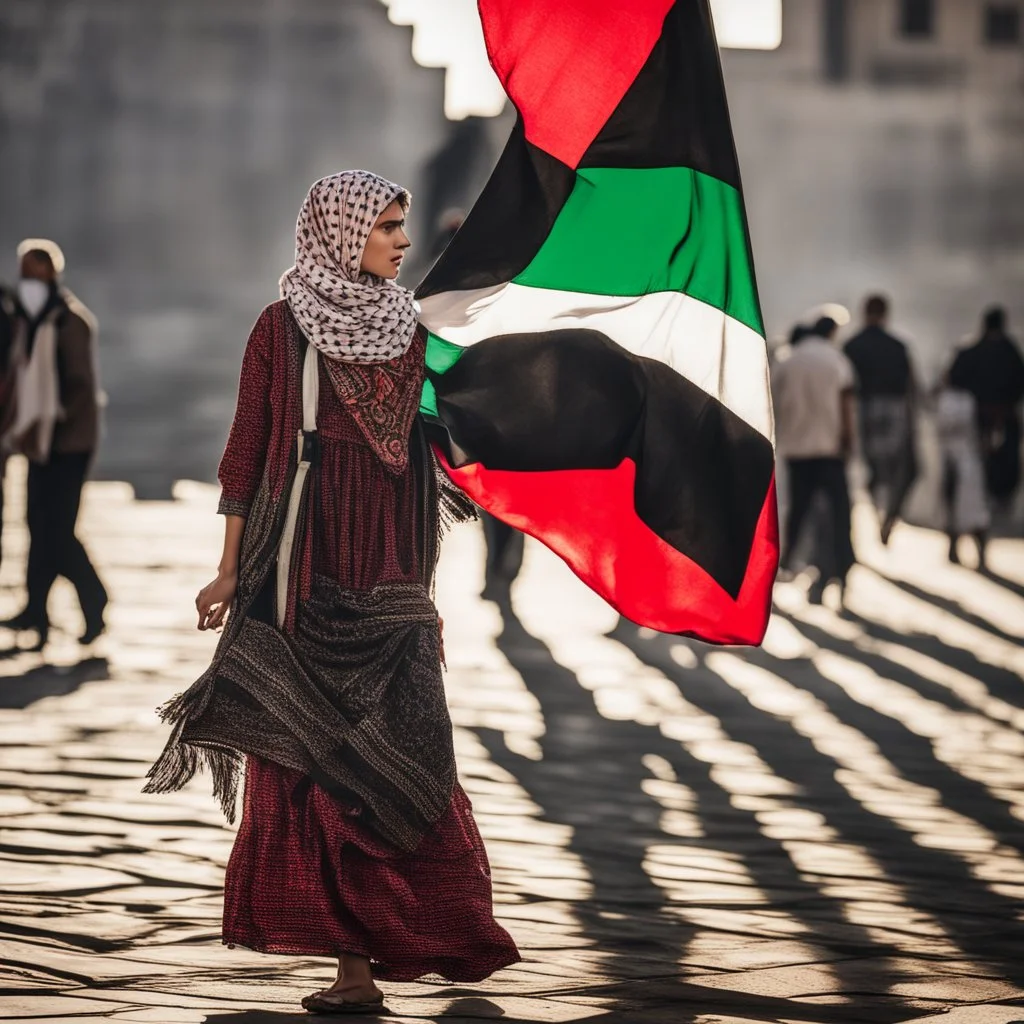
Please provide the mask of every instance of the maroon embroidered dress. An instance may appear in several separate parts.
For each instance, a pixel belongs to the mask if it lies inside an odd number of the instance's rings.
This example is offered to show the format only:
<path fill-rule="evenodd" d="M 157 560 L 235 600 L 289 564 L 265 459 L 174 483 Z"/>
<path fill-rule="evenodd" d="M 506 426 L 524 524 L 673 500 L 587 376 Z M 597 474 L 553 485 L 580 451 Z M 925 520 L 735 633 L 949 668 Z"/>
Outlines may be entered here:
<path fill-rule="evenodd" d="M 413 853 L 402 852 L 369 829 L 356 805 L 347 806 L 300 772 L 254 757 L 248 758 L 242 821 L 226 874 L 223 941 L 267 953 L 332 956 L 349 953 L 370 957 L 378 977 L 407 982 L 431 973 L 459 982 L 477 981 L 520 959 L 511 937 L 493 919 L 489 865 L 465 792 L 456 784 L 450 807 Z M 331 380 L 321 357 L 318 424 L 322 451 L 296 583 L 300 596 L 316 573 L 351 589 L 368 589 L 379 583 L 419 580 L 424 556 L 417 477 L 398 446 L 409 442 L 367 421 L 416 406 L 422 379 L 423 343 L 418 337 L 407 353 L 378 372 L 375 367 L 363 368 L 373 394 L 350 394 Z M 255 326 L 244 358 L 236 415 L 220 470 L 223 512 L 246 515 L 268 457 L 274 403 L 281 398 L 276 382 L 285 379 L 279 361 L 289 358 L 298 330 L 284 302 L 270 305 Z"/>

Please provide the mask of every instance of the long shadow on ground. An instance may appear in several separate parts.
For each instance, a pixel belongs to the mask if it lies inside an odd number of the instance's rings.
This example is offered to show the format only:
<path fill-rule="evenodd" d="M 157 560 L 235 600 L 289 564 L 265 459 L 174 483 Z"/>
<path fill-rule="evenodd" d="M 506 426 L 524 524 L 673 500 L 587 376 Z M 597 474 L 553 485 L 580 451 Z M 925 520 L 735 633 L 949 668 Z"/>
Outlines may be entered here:
<path fill-rule="evenodd" d="M 972 873 L 963 859 L 951 851 L 921 846 L 907 828 L 853 798 L 837 778 L 843 767 L 785 721 L 758 709 L 707 665 L 705 645 L 689 644 L 700 662 L 695 670 L 682 670 L 670 652 L 679 639 L 665 636 L 642 639 L 634 628 L 618 629 L 615 635 L 643 661 L 674 681 L 686 699 L 717 718 L 732 739 L 751 745 L 776 775 L 798 786 L 801 804 L 821 813 L 843 842 L 863 848 L 904 891 L 908 909 L 930 913 L 968 958 L 996 965 L 1003 977 L 1018 985 L 1024 984 L 1024 926 L 1019 919 L 1019 903 L 994 891 Z M 821 674 L 809 659 L 778 659 L 762 650 L 744 650 L 744 659 L 817 696 L 837 718 L 874 740 L 881 753 L 910 779 L 939 791 L 944 805 L 990 826 L 1003 840 L 1019 847 L 1023 827 L 980 785 L 956 773 L 936 758 L 931 746 L 895 721 L 851 700 L 839 686 Z M 861 660 L 863 653 L 828 634 L 816 637 L 832 649 Z M 901 681 L 913 686 L 905 671 Z M 806 623 L 798 622 L 796 627 L 806 632 Z"/>
<path fill-rule="evenodd" d="M 599 969 L 614 981 L 608 989 L 587 989 L 588 995 L 607 997 L 611 1008 L 632 1020 L 656 1019 L 671 1006 L 673 1019 L 683 1024 L 711 1011 L 768 1021 L 782 1018 L 828 1024 L 905 1021 L 917 1014 L 904 1001 L 886 994 L 896 980 L 884 960 L 896 950 L 875 943 L 866 930 L 846 919 L 842 902 L 797 869 L 780 843 L 763 834 L 754 812 L 733 805 L 729 793 L 713 781 L 713 766 L 694 757 L 680 744 L 663 736 L 657 727 L 602 717 L 590 692 L 554 658 L 546 645 L 524 629 L 509 607 L 502 607 L 503 629 L 496 643 L 541 705 L 545 726 L 542 761 L 529 760 L 508 750 L 499 731 L 476 730 L 493 760 L 512 774 L 542 809 L 545 820 L 573 826 L 569 848 L 585 866 L 593 887 L 592 897 L 573 906 L 583 933 L 607 960 Z M 674 913 L 663 890 L 654 883 L 643 866 L 649 846 L 667 844 L 734 855 L 748 872 L 753 885 L 737 891 L 731 910 L 783 910 L 805 930 L 790 937 L 819 947 L 842 992 L 856 994 L 855 1005 L 827 1006 L 686 983 L 685 974 L 714 973 L 714 966 L 681 970 L 696 928 Z M 669 761 L 680 780 L 696 792 L 703 835 L 700 839 L 674 837 L 660 830 L 662 806 L 644 793 L 643 783 L 652 777 L 641 758 L 652 753 Z M 720 894 L 702 904 L 698 884 L 687 909 L 723 907 Z M 762 903 L 750 902 L 753 886 L 763 894 Z"/>
<path fill-rule="evenodd" d="M 87 682 L 108 678 L 109 666 L 106 658 L 92 657 L 70 666 L 56 666 L 45 664 L 33 668 L 18 676 L 6 676 L 0 679 L 0 709 L 23 709 L 44 698 L 69 695 Z"/>

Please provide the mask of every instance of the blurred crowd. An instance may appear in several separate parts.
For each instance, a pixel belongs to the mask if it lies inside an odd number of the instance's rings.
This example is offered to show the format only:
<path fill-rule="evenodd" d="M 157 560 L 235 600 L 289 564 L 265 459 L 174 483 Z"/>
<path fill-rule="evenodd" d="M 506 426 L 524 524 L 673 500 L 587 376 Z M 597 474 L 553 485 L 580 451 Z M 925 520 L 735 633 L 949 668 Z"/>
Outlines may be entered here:
<path fill-rule="evenodd" d="M 795 325 L 786 347 L 774 358 L 772 372 L 778 454 L 783 470 L 786 513 L 781 552 L 781 573 L 791 575 L 803 564 L 815 572 L 808 599 L 821 604 L 827 586 L 837 584 L 841 602 L 848 573 L 856 560 L 852 540 L 848 464 L 858 454 L 867 470 L 867 486 L 879 517 L 880 540 L 887 545 L 919 473 L 917 425 L 923 407 L 934 415 L 941 450 L 943 515 L 949 539 L 949 561 L 960 563 L 960 539 L 966 535 L 976 540 L 978 570 L 986 571 L 986 545 L 994 517 L 1007 511 L 1019 486 L 1021 473 L 1021 406 L 1024 401 L 1024 359 L 1009 333 L 1006 310 L 996 306 L 984 312 L 979 336 L 956 353 L 933 388 L 923 390 L 905 342 L 889 331 L 890 304 L 886 297 L 874 294 L 865 301 L 862 326 L 843 345 L 838 343 L 840 325 L 832 315 L 820 315 L 814 323 Z"/>

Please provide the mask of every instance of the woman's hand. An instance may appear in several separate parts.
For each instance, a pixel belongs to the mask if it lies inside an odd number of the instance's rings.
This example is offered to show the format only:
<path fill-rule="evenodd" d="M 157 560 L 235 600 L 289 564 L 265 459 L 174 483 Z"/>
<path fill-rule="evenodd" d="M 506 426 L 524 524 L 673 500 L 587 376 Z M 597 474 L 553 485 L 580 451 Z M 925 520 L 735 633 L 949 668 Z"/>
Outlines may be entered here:
<path fill-rule="evenodd" d="M 224 623 L 237 589 L 237 574 L 220 572 L 214 580 L 200 591 L 196 599 L 196 607 L 198 614 L 198 630 L 219 629 Z"/>

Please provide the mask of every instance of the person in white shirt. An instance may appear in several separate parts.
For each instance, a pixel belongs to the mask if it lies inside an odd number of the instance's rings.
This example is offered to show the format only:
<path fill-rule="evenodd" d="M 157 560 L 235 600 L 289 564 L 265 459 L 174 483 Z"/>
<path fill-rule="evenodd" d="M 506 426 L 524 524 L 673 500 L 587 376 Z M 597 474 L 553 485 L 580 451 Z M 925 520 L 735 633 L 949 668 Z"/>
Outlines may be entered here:
<path fill-rule="evenodd" d="M 851 453 L 854 433 L 854 400 L 855 372 L 851 361 L 834 345 L 838 326 L 832 318 L 822 317 L 811 331 L 796 340 L 789 356 L 775 366 L 772 375 L 778 453 L 786 460 L 789 489 L 789 508 L 780 561 L 782 569 L 792 569 L 791 559 L 816 496 L 822 495 L 828 507 L 828 535 L 819 538 L 814 547 L 819 575 L 808 596 L 813 603 L 820 603 L 826 584 L 835 579 L 844 593 L 846 577 L 855 560 L 851 537 L 851 514 L 845 464 Z"/>

